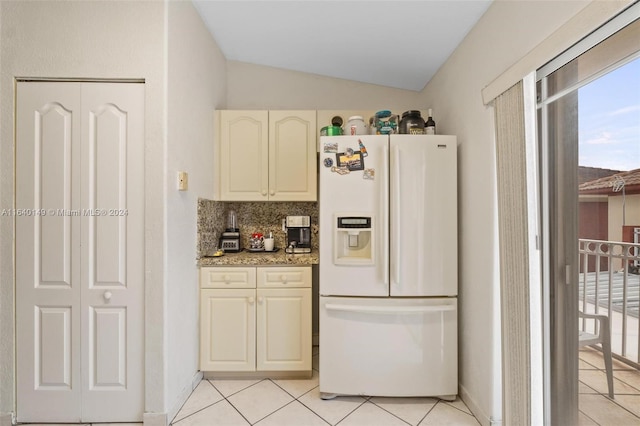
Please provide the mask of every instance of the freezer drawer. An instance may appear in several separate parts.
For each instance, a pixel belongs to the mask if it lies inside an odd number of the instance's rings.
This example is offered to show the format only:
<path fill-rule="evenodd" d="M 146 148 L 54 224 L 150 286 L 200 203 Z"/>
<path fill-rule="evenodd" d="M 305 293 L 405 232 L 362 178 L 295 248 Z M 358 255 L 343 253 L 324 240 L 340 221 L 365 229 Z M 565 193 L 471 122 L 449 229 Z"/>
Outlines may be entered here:
<path fill-rule="evenodd" d="M 384 396 L 437 396 L 450 398 L 458 393 L 457 354 L 457 298 L 439 298 L 417 299 L 321 297 L 320 304 L 320 392 L 326 394 Z"/>

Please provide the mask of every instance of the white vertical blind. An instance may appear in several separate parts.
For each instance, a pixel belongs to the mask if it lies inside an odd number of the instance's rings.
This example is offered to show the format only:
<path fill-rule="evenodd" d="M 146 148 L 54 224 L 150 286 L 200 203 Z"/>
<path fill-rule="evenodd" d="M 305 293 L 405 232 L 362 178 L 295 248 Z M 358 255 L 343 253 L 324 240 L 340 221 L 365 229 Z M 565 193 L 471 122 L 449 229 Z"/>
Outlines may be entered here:
<path fill-rule="evenodd" d="M 519 82 L 494 100 L 495 113 L 498 198 L 499 235 L 500 255 L 503 381 L 503 425 L 531 425 L 531 379 L 530 344 L 529 255 L 527 183 L 527 163 L 525 135 L 523 83 Z"/>

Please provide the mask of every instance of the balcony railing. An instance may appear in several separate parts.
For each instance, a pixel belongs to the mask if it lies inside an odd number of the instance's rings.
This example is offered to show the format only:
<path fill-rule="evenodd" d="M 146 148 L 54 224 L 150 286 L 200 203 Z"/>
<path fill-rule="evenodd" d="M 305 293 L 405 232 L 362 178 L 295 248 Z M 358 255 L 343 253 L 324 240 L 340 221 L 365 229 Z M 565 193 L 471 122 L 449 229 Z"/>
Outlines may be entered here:
<path fill-rule="evenodd" d="M 609 315 L 611 325 L 612 351 L 614 357 L 635 367 L 640 369 L 640 331 L 639 310 L 640 288 L 640 244 L 597 240 L 579 239 L 580 263 L 579 290 L 579 306 L 583 312 Z M 584 331 L 595 332 L 593 321 L 582 320 L 580 326 Z"/>

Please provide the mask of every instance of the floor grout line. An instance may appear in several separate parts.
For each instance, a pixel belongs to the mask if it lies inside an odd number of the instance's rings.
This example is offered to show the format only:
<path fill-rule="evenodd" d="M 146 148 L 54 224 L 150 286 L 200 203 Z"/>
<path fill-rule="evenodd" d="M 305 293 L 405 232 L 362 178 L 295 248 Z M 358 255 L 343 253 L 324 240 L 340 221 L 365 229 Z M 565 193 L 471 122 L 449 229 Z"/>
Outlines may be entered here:
<path fill-rule="evenodd" d="M 581 413 L 595 424 L 598 426 L 600 426 L 600 424 L 584 412 L 581 410 L 579 410 L 579 413 Z"/>
<path fill-rule="evenodd" d="M 364 405 L 368 400 L 366 398 L 365 401 L 364 401 L 357 406 L 357 407 L 352 410 L 336 423 L 335 426 L 336 426 L 340 425 L 343 421 L 358 409 Z"/>
<path fill-rule="evenodd" d="M 300 403 L 304 408 L 308 410 L 327 424 L 332 425 L 327 419 L 300 400 L 303 397 L 319 387 L 319 385 L 314 386 L 297 397 L 293 395 L 277 383 L 272 379 L 266 378 L 257 381 L 230 394 L 225 396 L 215 385 L 211 379 L 202 379 L 207 381 L 210 386 L 223 398 L 198 410 L 170 424 L 179 424 L 190 417 L 225 400 L 242 418 L 248 425 L 254 425 L 262 421 L 295 402 Z M 265 381 L 268 381 L 287 394 L 292 400 L 253 423 L 228 399 Z M 364 400 L 343 416 L 335 425 L 340 425 L 350 416 L 366 404 L 370 403 L 379 408 L 406 424 L 412 426 L 411 423 L 374 402 L 372 396 L 361 396 Z M 453 401 L 447 401 L 433 397 L 429 398 L 436 401 L 421 418 L 418 424 L 422 423 L 432 412 L 437 405 L 442 403 L 460 412 L 475 418 L 474 416 L 452 404 Z"/>
<path fill-rule="evenodd" d="M 616 406 L 628 413 L 638 420 L 639 425 L 640 423 L 640 416 L 626 407 L 618 400 L 609 398 L 608 394 L 602 393 L 592 387 L 580 379 L 579 381 L 582 385 L 594 391 L 594 393 L 579 393 L 578 397 L 579 399 L 579 408 L 580 406 L 580 397 L 583 395 L 595 395 L 600 396 L 611 402 Z M 628 395 L 635 396 L 640 396 L 640 389 L 624 380 L 615 376 L 615 371 L 624 371 L 637 372 L 637 370 L 626 368 L 613 368 L 614 384 L 616 380 L 631 388 L 639 391 L 639 393 L 624 393 L 616 392 L 613 396 L 624 396 Z M 582 361 L 586 364 L 595 367 L 592 369 L 585 369 L 583 368 L 579 369 L 579 376 L 581 371 L 597 371 L 606 377 L 606 369 L 597 366 L 581 357 L 581 353 L 598 353 L 601 358 L 602 354 L 594 350 L 583 351 L 581 350 L 578 355 L 580 361 Z M 588 418 L 596 424 L 601 425 L 583 411 L 579 409 L 579 412 Z"/>
<path fill-rule="evenodd" d="M 370 403 L 375 406 L 379 408 L 397 418 L 403 422 L 411 426 L 413 426 L 412 424 L 401 418 L 395 414 L 384 408 L 375 403 L 376 402 L 371 401 L 371 398 L 369 398 L 366 402 Z"/>

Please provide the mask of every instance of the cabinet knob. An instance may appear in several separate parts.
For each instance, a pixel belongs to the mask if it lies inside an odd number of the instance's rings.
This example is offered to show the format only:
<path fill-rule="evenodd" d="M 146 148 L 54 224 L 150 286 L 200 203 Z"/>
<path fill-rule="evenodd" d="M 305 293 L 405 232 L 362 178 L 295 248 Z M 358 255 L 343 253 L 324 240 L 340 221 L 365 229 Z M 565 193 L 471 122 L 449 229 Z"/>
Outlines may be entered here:
<path fill-rule="evenodd" d="M 225 275 L 223 278 L 226 284 L 229 284 L 231 279 L 232 278 L 228 275 Z"/>
<path fill-rule="evenodd" d="M 112 295 L 113 294 L 109 291 L 105 291 L 103 295 L 103 297 L 105 301 L 109 301 L 111 299 Z"/>
<path fill-rule="evenodd" d="M 252 305 L 253 305 L 255 301 L 254 297 L 249 297 L 248 300 L 249 304 Z"/>
<path fill-rule="evenodd" d="M 263 196 L 266 196 L 267 195 L 267 191 L 266 190 L 262 190 L 262 192 L 261 192 Z"/>
<path fill-rule="evenodd" d="M 258 299 L 258 303 L 261 304 L 263 303 L 264 299 L 262 296 L 259 296 Z"/>
<path fill-rule="evenodd" d="M 287 282 L 287 277 L 284 273 L 282 276 L 281 274 L 281 281 L 286 284 Z"/>
<path fill-rule="evenodd" d="M 271 190 L 270 193 L 271 196 L 273 196 L 277 193 L 276 192 L 275 190 Z"/>

